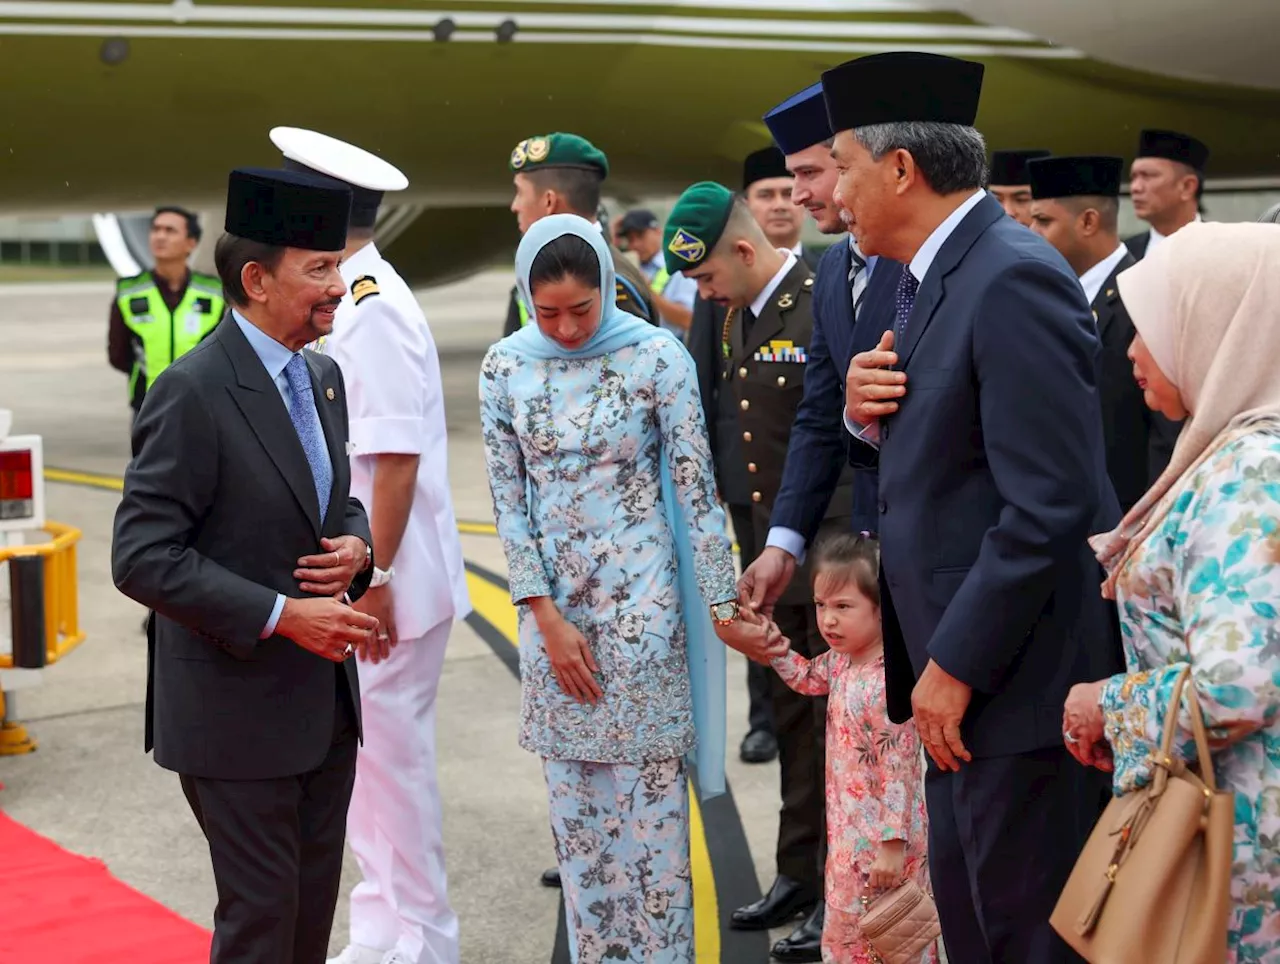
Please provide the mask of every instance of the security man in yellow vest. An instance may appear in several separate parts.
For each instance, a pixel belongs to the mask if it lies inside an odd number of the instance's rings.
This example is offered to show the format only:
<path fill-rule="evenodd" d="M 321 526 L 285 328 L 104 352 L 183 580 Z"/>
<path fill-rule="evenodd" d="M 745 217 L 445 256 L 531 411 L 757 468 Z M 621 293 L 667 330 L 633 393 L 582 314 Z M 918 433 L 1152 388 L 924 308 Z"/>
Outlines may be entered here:
<path fill-rule="evenodd" d="M 155 268 L 119 281 L 109 317 L 108 356 L 111 365 L 129 376 L 128 397 L 135 416 L 149 387 L 165 368 L 211 333 L 220 321 L 225 308 L 221 283 L 217 277 L 192 272 L 187 264 L 202 235 L 197 215 L 176 206 L 157 207 L 151 221 L 149 244 Z"/>

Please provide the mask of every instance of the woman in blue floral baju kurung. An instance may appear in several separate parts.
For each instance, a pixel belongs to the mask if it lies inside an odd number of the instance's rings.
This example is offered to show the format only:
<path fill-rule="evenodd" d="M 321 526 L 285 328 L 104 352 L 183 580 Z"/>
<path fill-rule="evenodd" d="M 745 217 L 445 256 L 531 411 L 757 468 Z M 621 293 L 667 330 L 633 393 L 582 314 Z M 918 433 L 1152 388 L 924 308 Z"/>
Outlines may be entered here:
<path fill-rule="evenodd" d="M 1149 783 L 1175 683 L 1187 664 L 1207 728 L 1217 786 L 1237 794 L 1227 964 L 1280 962 L 1280 372 L 1280 231 L 1268 225 L 1195 224 L 1179 231 L 1143 262 L 1118 277 L 1122 296 L 1139 333 L 1129 353 L 1149 404 L 1175 419 L 1189 414 L 1168 470 L 1114 531 L 1093 540 L 1110 574 L 1104 590 L 1118 602 L 1128 673 L 1073 688 L 1063 715 L 1069 745 L 1079 760 L 1114 769 L 1114 790 L 1122 795 Z M 1179 713 L 1175 751 L 1183 760 L 1196 761 L 1196 751 L 1185 701 Z"/>
<path fill-rule="evenodd" d="M 677 568 L 677 535 L 688 540 L 701 597 L 709 604 L 737 596 L 731 549 L 716 494 L 697 384 L 687 351 L 671 336 L 641 322 L 628 322 L 632 337 L 607 339 L 602 350 L 531 357 L 514 335 L 492 347 L 481 365 L 481 414 L 487 465 L 497 524 L 506 552 L 512 600 L 520 606 L 521 713 L 520 744 L 543 758 L 574 959 L 589 964 L 603 960 L 674 964 L 693 961 L 693 926 L 685 756 L 696 744 L 687 639 L 688 614 L 682 611 Z M 614 291 L 606 263 L 601 291 Z M 685 533 L 673 532 L 672 517 L 684 520 Z M 538 253 L 542 242 L 527 236 L 525 244 Z M 530 304 L 542 302 L 535 280 Z M 525 347 L 539 334 L 526 328 Z M 563 653 L 581 657 L 575 669 Z M 550 231 L 541 221 L 530 233 Z M 563 323 L 571 338 L 575 320 Z"/>

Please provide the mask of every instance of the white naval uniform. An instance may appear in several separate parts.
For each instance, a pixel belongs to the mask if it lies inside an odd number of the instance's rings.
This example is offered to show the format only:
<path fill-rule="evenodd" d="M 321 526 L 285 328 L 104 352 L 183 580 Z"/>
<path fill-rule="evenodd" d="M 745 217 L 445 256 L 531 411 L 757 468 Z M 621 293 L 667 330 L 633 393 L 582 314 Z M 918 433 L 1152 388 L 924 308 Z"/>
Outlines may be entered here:
<path fill-rule="evenodd" d="M 346 387 L 351 443 L 351 494 L 362 501 L 372 520 L 375 455 L 416 453 L 420 458 L 414 501 L 396 559 L 375 559 L 380 568 L 396 568 L 390 586 L 399 641 L 387 661 L 359 663 L 364 736 L 348 818 L 348 840 L 364 876 L 351 895 L 351 943 L 388 951 L 397 949 L 415 964 L 459 964 L 459 924 L 447 896 L 435 748 L 435 700 L 451 623 L 470 614 L 470 605 L 446 465 L 446 429 L 442 382 L 436 348 L 422 311 L 408 286 L 370 242 L 340 267 L 349 290 L 337 310 L 333 332 L 319 348 L 340 364 Z M 354 301 L 368 287 L 357 283 L 369 276 L 379 291 Z"/>

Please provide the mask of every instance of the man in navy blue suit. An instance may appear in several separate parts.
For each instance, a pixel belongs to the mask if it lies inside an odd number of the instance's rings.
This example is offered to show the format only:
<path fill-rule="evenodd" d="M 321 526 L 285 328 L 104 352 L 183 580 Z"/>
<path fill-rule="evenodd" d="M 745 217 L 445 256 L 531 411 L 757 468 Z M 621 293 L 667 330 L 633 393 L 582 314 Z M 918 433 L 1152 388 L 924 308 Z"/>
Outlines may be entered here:
<path fill-rule="evenodd" d="M 871 349 L 892 319 L 893 298 L 902 266 L 889 259 L 864 257 L 851 236 L 831 246 L 820 261 L 814 288 L 813 331 L 806 368 L 804 395 L 792 427 L 782 486 L 774 506 L 766 548 L 744 574 L 740 589 L 756 604 L 768 610 L 790 582 L 796 566 L 816 534 L 848 460 L 849 436 L 841 422 L 847 371 L 855 353 Z M 844 234 L 846 227 L 834 195 L 838 173 L 830 152 L 832 137 L 820 82 L 788 98 L 763 117 L 795 178 L 792 200 L 807 209 L 824 235 Z M 874 532 L 878 529 L 876 467 L 864 464 L 857 467 L 853 488 L 853 529 Z"/>
<path fill-rule="evenodd" d="M 925 782 L 932 880 L 950 958 L 968 964 L 1051 964 L 1078 960 L 1047 924 L 1050 912 L 1100 810 L 1106 782 L 1070 758 L 1063 744 L 1061 701 L 1074 682 L 1113 674 L 1121 666 L 1115 624 L 1099 593 L 1101 572 L 1085 537 L 1113 526 L 1120 512 L 1106 472 L 1097 372 L 1099 346 L 1088 304 L 1069 265 L 1048 243 L 1012 220 L 984 190 L 985 143 L 974 127 L 984 68 L 979 64 L 920 52 L 867 56 L 824 72 L 822 82 L 840 175 L 836 192 L 863 251 L 903 261 L 892 325 L 875 350 L 857 355 L 848 376 L 846 422 L 865 441 L 856 447 L 866 464 L 878 464 L 882 607 L 888 712 L 895 723 L 914 718 L 931 762 Z"/>

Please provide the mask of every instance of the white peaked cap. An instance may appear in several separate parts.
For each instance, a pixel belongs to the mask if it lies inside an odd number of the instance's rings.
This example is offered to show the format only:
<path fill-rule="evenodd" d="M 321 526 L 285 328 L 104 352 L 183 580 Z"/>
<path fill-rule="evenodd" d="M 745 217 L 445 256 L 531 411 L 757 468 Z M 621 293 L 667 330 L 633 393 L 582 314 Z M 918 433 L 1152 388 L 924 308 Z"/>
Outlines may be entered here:
<path fill-rule="evenodd" d="M 398 168 L 370 152 L 322 133 L 291 127 L 276 127 L 269 132 L 270 139 L 286 158 L 329 176 L 367 190 L 380 192 L 404 190 L 408 185 L 408 179 Z"/>

